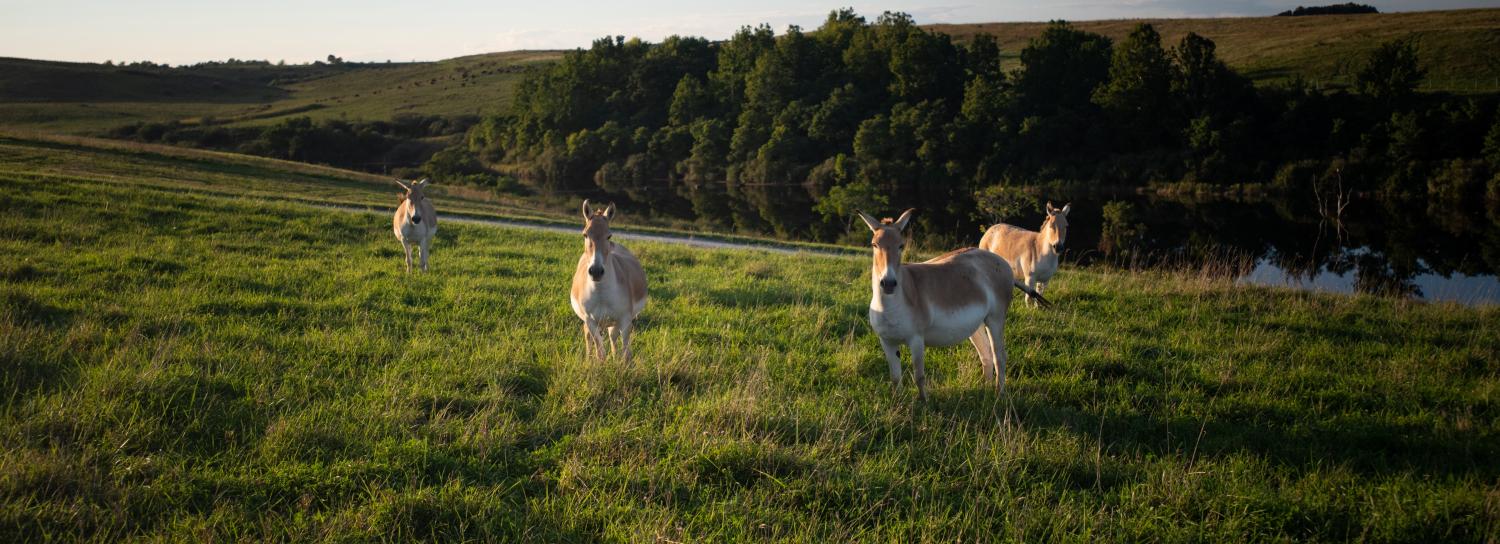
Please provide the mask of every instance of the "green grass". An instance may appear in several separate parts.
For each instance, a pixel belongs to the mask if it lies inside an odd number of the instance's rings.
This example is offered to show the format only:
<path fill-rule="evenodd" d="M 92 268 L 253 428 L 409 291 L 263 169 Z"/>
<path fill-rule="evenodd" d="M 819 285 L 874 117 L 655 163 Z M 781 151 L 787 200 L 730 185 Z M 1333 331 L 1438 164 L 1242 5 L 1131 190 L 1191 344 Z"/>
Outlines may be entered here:
<path fill-rule="evenodd" d="M 578 324 L 565 293 L 580 246 L 577 236 L 444 223 L 429 273 L 404 275 L 386 215 L 314 209 L 255 189 L 320 180 L 262 166 L 61 147 L 0 141 L 0 251 L 0 376 L 0 533 L 7 540 L 223 540 L 736 541 L 1259 540 L 1493 541 L 1500 532 L 1500 310 L 1245 287 L 1185 274 L 1066 270 L 1052 285 L 1052 310 L 1015 309 L 1008 326 L 1010 397 L 1000 401 L 981 380 L 976 357 L 967 346 L 929 350 L 932 401 L 918 402 L 911 384 L 894 393 L 864 315 L 869 294 L 866 258 L 789 256 L 630 242 L 648 270 L 652 298 L 639 323 L 634 366 L 581 362 Z"/>
<path fill-rule="evenodd" d="M 1491 52 L 1500 47 L 1500 9 L 1458 10 L 1359 15 L 1077 21 L 1072 23 L 1079 29 L 1102 34 L 1121 41 L 1140 22 L 1150 23 L 1161 33 L 1164 46 L 1173 47 L 1190 31 L 1216 41 L 1218 56 L 1235 69 L 1260 84 L 1279 82 L 1298 76 L 1316 85 L 1333 88 L 1349 86 L 1368 54 L 1386 40 L 1412 38 L 1417 43 L 1419 60 L 1428 73 L 1421 90 L 1465 94 L 1500 93 L 1500 64 Z M 1019 67 L 1019 53 L 1029 40 L 1041 34 L 1047 23 L 932 24 L 927 27 L 965 40 L 979 32 L 997 37 L 1010 68 Z"/>

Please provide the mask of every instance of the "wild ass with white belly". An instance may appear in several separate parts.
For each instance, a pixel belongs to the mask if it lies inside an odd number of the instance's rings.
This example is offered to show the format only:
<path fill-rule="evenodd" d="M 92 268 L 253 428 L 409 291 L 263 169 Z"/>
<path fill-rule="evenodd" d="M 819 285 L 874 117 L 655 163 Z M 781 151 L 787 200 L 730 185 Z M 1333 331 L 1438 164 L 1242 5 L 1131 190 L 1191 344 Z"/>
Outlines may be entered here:
<path fill-rule="evenodd" d="M 1014 287 L 1034 293 L 1014 280 L 1010 266 L 997 255 L 974 248 L 956 250 L 922 263 L 903 265 L 901 261 L 904 244 L 903 233 L 915 210 L 907 210 L 899 219 L 878 221 L 860 211 L 859 216 L 873 232 L 872 295 L 869 308 L 869 321 L 879 338 L 887 360 L 893 385 L 899 388 L 902 377 L 899 348 L 903 343 L 909 347 L 920 396 L 927 399 L 924 352 L 926 346 L 947 346 L 969 339 L 979 354 L 984 378 L 995 380 L 997 393 L 1004 393 L 1006 356 L 1004 341 L 1004 327 Z"/>
<path fill-rule="evenodd" d="M 408 184 L 398 179 L 396 183 L 402 187 L 405 191 L 393 219 L 393 228 L 395 235 L 401 243 L 405 252 L 406 272 L 411 272 L 413 245 L 420 249 L 420 267 L 422 271 L 427 271 L 430 252 L 430 244 L 436 233 L 438 220 L 431 200 L 426 197 L 424 191 L 429 181 L 425 178 Z"/>
<path fill-rule="evenodd" d="M 627 365 L 631 360 L 632 352 L 630 345 L 633 321 L 643 309 L 647 300 L 646 278 L 642 266 L 633 254 L 624 247 L 611 242 L 610 221 L 615 215 L 615 207 L 611 203 L 604 211 L 591 211 L 586 199 L 582 204 L 584 249 L 573 274 L 570 300 L 574 312 L 583 322 L 586 358 L 591 355 L 600 360 L 604 359 L 604 343 L 607 335 L 611 356 L 614 352 L 617 336 Z"/>
<path fill-rule="evenodd" d="M 1040 293 L 1044 292 L 1047 284 L 1059 268 L 1059 256 L 1063 248 L 1068 228 L 1067 216 L 1071 208 L 1070 203 L 1059 209 L 1047 201 L 1046 206 L 1047 216 L 1038 232 L 1032 231 L 1006 224 L 998 224 L 990 227 L 982 237 L 979 247 L 1003 257 L 1026 286 Z"/>

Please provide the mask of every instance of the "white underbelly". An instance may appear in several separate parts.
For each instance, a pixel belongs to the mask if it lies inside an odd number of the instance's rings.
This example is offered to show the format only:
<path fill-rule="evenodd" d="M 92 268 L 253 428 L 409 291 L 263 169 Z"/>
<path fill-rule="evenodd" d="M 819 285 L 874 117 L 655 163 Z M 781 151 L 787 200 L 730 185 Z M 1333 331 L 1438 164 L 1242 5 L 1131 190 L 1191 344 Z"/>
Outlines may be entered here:
<path fill-rule="evenodd" d="M 932 313 L 927 329 L 923 335 L 924 341 L 927 345 L 936 346 L 944 346 L 956 344 L 968 339 L 981 325 L 989 314 L 990 310 L 988 304 L 971 304 L 949 311 L 936 311 Z"/>
<path fill-rule="evenodd" d="M 622 290 L 605 287 L 594 281 L 583 293 L 579 300 L 574 301 L 574 309 L 582 317 L 606 324 L 612 324 L 633 317 L 637 312 L 635 307 Z"/>
<path fill-rule="evenodd" d="M 421 242 L 429 237 L 430 232 L 427 227 L 415 224 L 408 223 L 398 230 L 398 234 L 401 240 L 407 242 Z"/>

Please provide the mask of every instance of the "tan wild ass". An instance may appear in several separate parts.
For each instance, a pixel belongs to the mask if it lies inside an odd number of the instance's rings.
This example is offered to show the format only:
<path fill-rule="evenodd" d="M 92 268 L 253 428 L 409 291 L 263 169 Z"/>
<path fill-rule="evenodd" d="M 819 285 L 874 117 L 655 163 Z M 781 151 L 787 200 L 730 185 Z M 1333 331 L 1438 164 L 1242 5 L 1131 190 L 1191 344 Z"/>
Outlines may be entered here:
<path fill-rule="evenodd" d="M 575 314 L 582 319 L 586 358 L 593 354 L 599 361 L 604 359 L 603 347 L 607 334 L 611 356 L 615 351 L 615 343 L 618 336 L 626 364 L 631 361 L 632 352 L 630 345 L 633 319 L 640 314 L 646 303 L 647 291 L 645 274 L 638 260 L 624 247 L 610 241 L 610 221 L 615 215 L 615 207 L 611 203 L 604 211 L 591 211 L 587 199 L 582 204 L 584 247 L 584 251 L 577 264 L 572 281 L 570 300 Z"/>
<path fill-rule="evenodd" d="M 1047 201 L 1046 206 L 1047 216 L 1038 233 L 1003 223 L 990 227 L 982 237 L 979 247 L 1003 257 L 1027 287 L 1034 289 L 1038 293 L 1044 293 L 1047 283 L 1059 269 L 1059 255 L 1063 248 L 1068 228 L 1067 216 L 1071 208 L 1071 203 L 1059 209 Z"/>
<path fill-rule="evenodd" d="M 425 178 L 409 184 L 397 179 L 396 183 L 402 187 L 405 191 L 393 219 L 393 229 L 405 252 L 406 272 L 411 272 L 413 245 L 420 248 L 420 266 L 422 271 L 427 271 L 431 241 L 436 235 L 438 219 L 431 200 L 426 197 L 424 191 L 429 181 Z"/>
<path fill-rule="evenodd" d="M 879 338 L 887 360 L 893 385 L 899 387 L 902 377 L 899 348 L 902 343 L 909 347 L 921 398 L 927 399 L 924 359 L 924 347 L 953 345 L 968 338 L 979 353 L 984 379 L 995 379 L 997 393 L 1004 393 L 1006 356 L 1004 342 L 1004 326 L 1012 297 L 1011 286 L 1029 291 L 1014 280 L 1009 265 L 997 255 L 974 248 L 959 249 L 919 264 L 903 265 L 901 261 L 904 244 L 903 233 L 915 210 L 911 209 L 902 214 L 899 219 L 878 221 L 860 211 L 859 216 L 873 232 L 872 294 L 868 317 Z"/>

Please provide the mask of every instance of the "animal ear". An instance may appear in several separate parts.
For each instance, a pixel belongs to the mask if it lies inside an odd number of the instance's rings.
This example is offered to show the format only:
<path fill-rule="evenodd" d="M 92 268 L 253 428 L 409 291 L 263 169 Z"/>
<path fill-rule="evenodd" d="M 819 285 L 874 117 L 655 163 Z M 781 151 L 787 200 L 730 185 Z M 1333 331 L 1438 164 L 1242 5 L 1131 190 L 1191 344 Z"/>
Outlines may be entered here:
<path fill-rule="evenodd" d="M 394 179 L 395 183 L 402 187 L 403 190 L 409 191 L 411 190 L 411 186 L 399 179 Z"/>
<path fill-rule="evenodd" d="M 881 227 L 880 222 L 862 211 L 857 211 L 858 215 L 872 232 L 878 232 Z"/>
<path fill-rule="evenodd" d="M 898 232 L 904 232 L 910 220 L 914 214 L 915 208 L 906 210 L 895 222 L 894 225 Z"/>
<path fill-rule="evenodd" d="M 1051 201 L 1047 201 L 1045 205 L 1046 212 L 1050 215 L 1055 214 L 1057 210 Z"/>
<path fill-rule="evenodd" d="M 589 200 L 585 199 L 582 204 L 581 209 L 581 214 L 584 220 L 588 221 L 590 217 Z"/>
<path fill-rule="evenodd" d="M 428 185 L 429 183 L 429 179 L 427 178 L 423 178 L 415 183 L 424 187 Z"/>
<path fill-rule="evenodd" d="M 604 212 L 604 217 L 607 219 L 612 219 L 615 214 L 615 207 L 614 203 L 610 203 Z"/>
<path fill-rule="evenodd" d="M 1071 204 L 1069 203 L 1070 204 L 1065 204 L 1065 206 L 1061 209 L 1060 213 L 1065 216 L 1070 212 Z"/>

